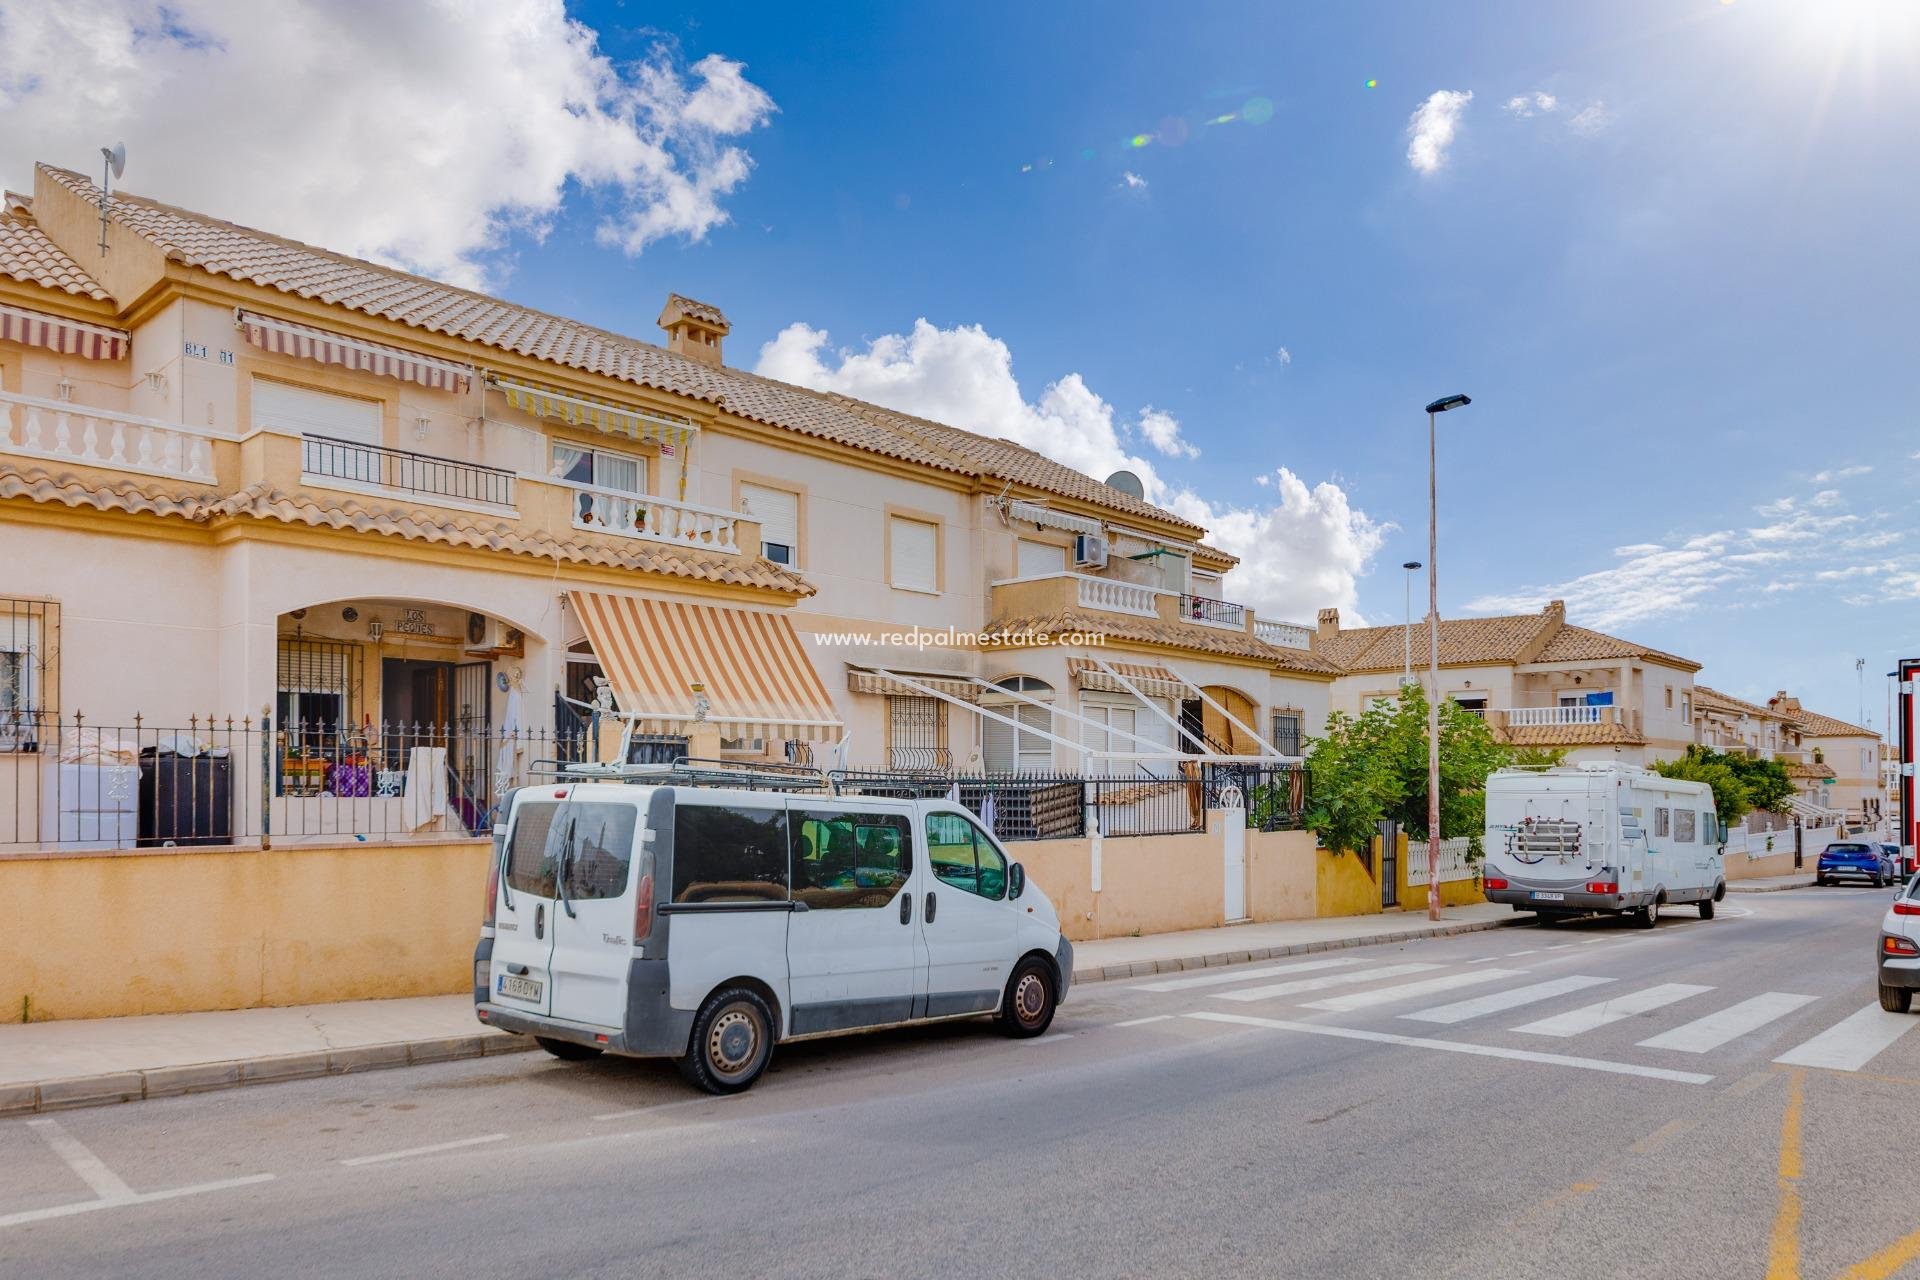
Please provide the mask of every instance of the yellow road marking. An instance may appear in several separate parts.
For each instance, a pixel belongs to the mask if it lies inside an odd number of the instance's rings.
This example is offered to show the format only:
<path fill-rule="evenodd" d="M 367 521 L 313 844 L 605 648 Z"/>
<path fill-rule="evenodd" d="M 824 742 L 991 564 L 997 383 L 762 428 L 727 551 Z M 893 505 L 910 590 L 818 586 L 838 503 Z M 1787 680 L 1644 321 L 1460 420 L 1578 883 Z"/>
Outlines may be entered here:
<path fill-rule="evenodd" d="M 1781 1196 L 1770 1240 L 1767 1280 L 1798 1280 L 1800 1273 L 1799 1231 L 1801 1212 L 1798 1184 L 1802 1174 L 1801 1124 L 1804 1095 L 1804 1072 L 1796 1069 L 1790 1077 L 1788 1101 L 1783 1115 L 1778 1168 L 1778 1180 Z"/>
<path fill-rule="evenodd" d="M 1916 1231 L 1842 1273 L 1841 1280 L 1886 1280 L 1908 1263 L 1920 1257 L 1920 1231 Z"/>

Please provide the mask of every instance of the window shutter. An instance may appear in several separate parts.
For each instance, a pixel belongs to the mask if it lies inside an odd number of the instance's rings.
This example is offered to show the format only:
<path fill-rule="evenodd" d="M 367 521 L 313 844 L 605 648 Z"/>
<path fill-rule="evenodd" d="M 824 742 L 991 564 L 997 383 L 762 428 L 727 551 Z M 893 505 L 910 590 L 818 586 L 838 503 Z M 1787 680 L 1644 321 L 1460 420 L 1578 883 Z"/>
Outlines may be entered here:
<path fill-rule="evenodd" d="M 1012 727 L 995 720 L 982 717 L 983 733 L 983 757 L 986 770 L 993 773 L 1012 772 L 1017 768 L 1017 753 L 1015 745 L 1015 732 Z M 1008 707 L 994 707 L 993 709 L 1004 714 L 1011 713 L 1012 709 Z"/>
<path fill-rule="evenodd" d="M 251 382 L 251 409 L 254 428 L 271 427 L 284 431 L 328 437 L 368 445 L 380 444 L 381 406 L 378 401 L 338 395 L 258 378 Z"/>
<path fill-rule="evenodd" d="M 798 508 L 798 495 L 794 492 L 743 483 L 739 490 L 751 516 L 760 522 L 762 543 L 775 544 L 797 550 Z"/>
<path fill-rule="evenodd" d="M 937 556 L 938 534 L 936 525 L 927 522 L 894 516 L 890 524 L 891 556 L 891 586 L 930 592 L 938 591 Z"/>
<path fill-rule="evenodd" d="M 1016 542 L 1016 577 L 1028 577 L 1060 573 L 1066 570 L 1066 547 L 1022 539 Z"/>
<path fill-rule="evenodd" d="M 1024 731 L 1019 734 L 1016 761 L 1020 770 L 1046 770 L 1052 764 L 1052 744 L 1048 738 Z M 1052 731 L 1052 713 L 1041 707 L 1022 705 L 1017 712 L 1017 718 L 1023 726 L 1048 732 Z"/>

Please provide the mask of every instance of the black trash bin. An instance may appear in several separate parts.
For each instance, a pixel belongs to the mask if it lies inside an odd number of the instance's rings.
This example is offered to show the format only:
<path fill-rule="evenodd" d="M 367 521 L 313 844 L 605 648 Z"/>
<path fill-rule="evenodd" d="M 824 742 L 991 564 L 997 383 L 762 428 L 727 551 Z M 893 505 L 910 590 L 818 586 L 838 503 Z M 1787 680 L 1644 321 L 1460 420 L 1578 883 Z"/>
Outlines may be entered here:
<path fill-rule="evenodd" d="M 231 757 L 227 754 L 205 754 L 188 757 L 147 747 L 141 751 L 139 766 L 138 846 L 228 844 L 232 839 L 232 806 Z"/>

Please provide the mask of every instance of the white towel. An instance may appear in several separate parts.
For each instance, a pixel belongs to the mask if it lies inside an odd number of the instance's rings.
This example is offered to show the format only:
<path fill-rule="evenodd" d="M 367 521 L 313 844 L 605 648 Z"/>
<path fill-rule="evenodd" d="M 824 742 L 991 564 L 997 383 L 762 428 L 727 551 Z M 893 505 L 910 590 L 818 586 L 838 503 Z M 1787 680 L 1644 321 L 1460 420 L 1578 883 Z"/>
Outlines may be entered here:
<path fill-rule="evenodd" d="M 405 790 L 402 803 L 402 820 L 409 829 L 417 830 L 445 817 L 448 807 L 446 772 L 446 749 L 442 747 L 415 747 L 410 749 Z"/>
<path fill-rule="evenodd" d="M 506 696 L 503 718 L 496 735 L 494 766 L 496 792 L 504 791 L 512 786 L 520 771 L 521 756 L 524 746 L 519 737 L 522 709 L 522 696 L 518 688 L 510 688 Z"/>

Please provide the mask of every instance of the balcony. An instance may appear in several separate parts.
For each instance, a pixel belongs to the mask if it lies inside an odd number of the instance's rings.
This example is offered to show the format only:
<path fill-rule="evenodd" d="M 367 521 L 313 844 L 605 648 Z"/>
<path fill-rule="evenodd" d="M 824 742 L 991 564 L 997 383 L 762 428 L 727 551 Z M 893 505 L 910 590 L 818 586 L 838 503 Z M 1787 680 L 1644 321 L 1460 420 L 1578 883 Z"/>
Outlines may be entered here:
<path fill-rule="evenodd" d="M 514 505 L 514 472 L 430 455 L 326 437 L 309 435 L 302 438 L 302 472 L 304 481 L 340 481 L 353 488 L 511 510 Z"/>
<path fill-rule="evenodd" d="M 0 391 L 0 451 L 17 455 L 206 484 L 216 481 L 214 441 L 229 438 L 211 429 L 155 420 L 128 414 Z"/>
<path fill-rule="evenodd" d="M 1622 709 L 1607 705 L 1578 705 L 1570 706 L 1507 708 L 1499 711 L 1507 727 L 1550 727 L 1621 722 L 1617 714 Z"/>
<path fill-rule="evenodd" d="M 1214 598 L 1190 594 L 1182 594 L 1178 597 L 1180 617 L 1184 620 L 1240 631 L 1245 631 L 1248 611 L 1243 605 Z"/>
<path fill-rule="evenodd" d="M 551 484 L 573 490 L 573 528 L 583 531 L 732 553 L 741 552 L 740 537 L 743 527 L 752 523 L 741 513 L 598 487 L 548 480 Z M 757 533 L 750 551 L 758 552 Z"/>
<path fill-rule="evenodd" d="M 1256 618 L 1253 627 L 1254 636 L 1265 643 L 1278 647 L 1310 651 L 1314 634 L 1313 628 L 1286 622 Z"/>

